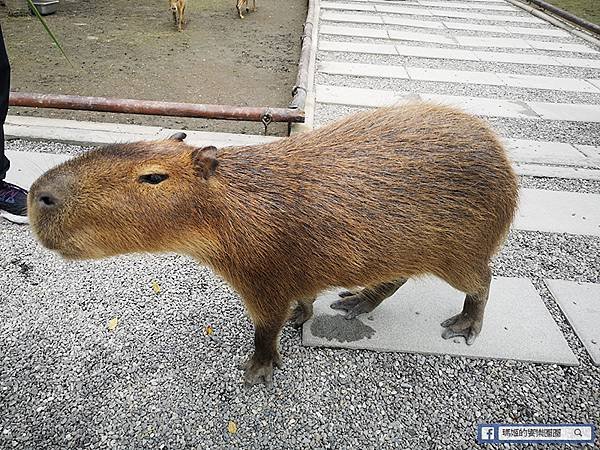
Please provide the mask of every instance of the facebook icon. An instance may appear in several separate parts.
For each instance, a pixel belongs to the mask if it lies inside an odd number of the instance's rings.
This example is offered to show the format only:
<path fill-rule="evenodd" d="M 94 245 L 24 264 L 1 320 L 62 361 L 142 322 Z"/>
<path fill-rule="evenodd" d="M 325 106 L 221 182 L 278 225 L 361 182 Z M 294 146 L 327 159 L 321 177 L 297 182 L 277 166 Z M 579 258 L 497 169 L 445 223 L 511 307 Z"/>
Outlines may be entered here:
<path fill-rule="evenodd" d="M 479 437 L 479 441 L 482 443 L 486 442 L 493 441 L 496 439 L 495 430 L 495 428 L 490 426 L 481 426 L 479 429 L 480 432 Z"/>

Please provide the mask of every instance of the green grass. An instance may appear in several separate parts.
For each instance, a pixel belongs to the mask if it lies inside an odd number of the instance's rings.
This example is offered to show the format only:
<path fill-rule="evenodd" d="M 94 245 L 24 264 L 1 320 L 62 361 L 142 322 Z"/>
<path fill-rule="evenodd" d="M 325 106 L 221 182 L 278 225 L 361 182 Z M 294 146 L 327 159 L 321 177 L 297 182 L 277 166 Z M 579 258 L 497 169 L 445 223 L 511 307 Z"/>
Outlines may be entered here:
<path fill-rule="evenodd" d="M 600 0 L 545 0 L 545 1 L 573 14 L 590 22 L 600 25 Z"/>

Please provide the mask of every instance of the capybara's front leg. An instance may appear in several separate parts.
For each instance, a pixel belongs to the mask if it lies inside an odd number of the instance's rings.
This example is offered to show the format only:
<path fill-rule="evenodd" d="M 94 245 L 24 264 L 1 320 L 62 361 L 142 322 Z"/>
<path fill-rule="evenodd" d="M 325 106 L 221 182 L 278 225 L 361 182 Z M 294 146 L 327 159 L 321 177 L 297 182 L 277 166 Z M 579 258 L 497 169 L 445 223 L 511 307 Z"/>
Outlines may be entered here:
<path fill-rule="evenodd" d="M 384 300 L 396 292 L 407 280 L 405 279 L 401 279 L 391 282 L 386 282 L 370 287 L 366 287 L 357 293 L 353 293 L 349 291 L 344 291 L 339 294 L 341 299 L 329 305 L 333 309 L 337 309 L 346 311 L 345 318 L 350 320 L 361 314 L 371 312 Z"/>
<path fill-rule="evenodd" d="M 448 339 L 459 336 L 463 336 L 469 346 L 472 344 L 481 331 L 485 308 L 489 295 L 491 279 L 491 273 L 487 267 L 482 277 L 481 284 L 479 288 L 473 293 L 467 293 L 464 302 L 462 312 L 441 323 L 442 327 L 446 328 L 442 334 L 443 339 Z"/>
<path fill-rule="evenodd" d="M 281 301 L 271 301 L 268 308 L 262 303 L 252 302 L 246 301 L 251 316 L 255 326 L 255 334 L 254 341 L 255 347 L 254 352 L 244 366 L 244 380 L 246 385 L 251 385 L 263 383 L 270 387 L 273 382 L 273 366 L 281 367 L 281 358 L 278 349 L 278 342 L 279 334 L 284 324 L 288 317 L 290 304 L 286 299 Z"/>

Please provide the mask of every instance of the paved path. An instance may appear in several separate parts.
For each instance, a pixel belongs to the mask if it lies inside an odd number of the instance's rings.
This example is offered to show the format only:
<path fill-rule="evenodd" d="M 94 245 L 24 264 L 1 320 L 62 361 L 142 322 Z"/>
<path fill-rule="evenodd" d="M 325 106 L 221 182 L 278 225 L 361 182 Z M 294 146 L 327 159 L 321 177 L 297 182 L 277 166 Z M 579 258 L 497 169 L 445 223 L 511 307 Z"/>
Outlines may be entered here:
<path fill-rule="evenodd" d="M 551 178 L 542 189 L 522 189 L 519 214 L 513 228 L 535 232 L 600 236 L 600 197 L 596 191 L 574 190 L 572 183 L 588 180 L 597 183 L 600 179 L 600 55 L 598 48 L 506 2 L 500 1 L 402 1 L 367 0 L 345 1 L 321 1 L 315 81 L 316 122 L 319 126 L 356 110 L 388 105 L 418 98 L 457 106 L 489 120 L 502 136 L 520 175 Z M 427 294 L 407 289 L 397 293 L 383 315 L 377 314 L 365 323 L 378 331 L 372 336 L 340 341 L 326 335 L 314 336 L 320 321 L 335 318 L 328 306 L 332 298 L 325 296 L 317 303 L 317 320 L 305 325 L 305 343 L 312 345 L 330 345 L 354 348 L 389 349 L 503 357 L 508 348 L 516 349 L 512 357 L 543 361 L 544 342 L 533 339 L 519 339 L 521 345 L 497 345 L 499 339 L 491 339 L 488 349 L 483 341 L 477 349 L 456 347 L 434 339 L 418 325 L 398 333 L 385 324 L 388 319 L 405 317 Z M 510 328 L 514 330 L 532 320 L 543 322 L 541 314 L 533 319 L 522 313 Z M 576 331 L 589 329 L 578 323 L 585 314 L 568 316 Z M 487 318 L 498 325 L 510 315 L 505 311 Z M 508 304 L 500 292 L 492 291 L 492 300 Z M 532 307 L 543 303 L 533 294 L 526 303 Z M 553 355 L 565 363 L 571 360 L 567 352 L 561 357 L 558 351 Z M 554 333 L 551 319 L 545 326 L 548 337 Z M 434 313 L 439 310 L 433 304 L 421 309 Z M 440 295 L 444 290 L 429 287 Z M 595 308 L 600 311 L 600 302 L 595 302 Z M 587 338 L 588 350 L 594 347 Z M 564 190 L 556 189 L 563 182 Z"/>

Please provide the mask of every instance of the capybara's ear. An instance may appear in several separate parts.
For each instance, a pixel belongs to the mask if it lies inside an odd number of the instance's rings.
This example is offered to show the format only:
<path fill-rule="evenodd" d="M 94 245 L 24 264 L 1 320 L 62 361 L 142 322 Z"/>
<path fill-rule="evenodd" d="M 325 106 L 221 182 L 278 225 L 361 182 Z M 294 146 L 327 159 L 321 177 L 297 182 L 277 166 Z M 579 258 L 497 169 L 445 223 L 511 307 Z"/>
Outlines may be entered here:
<path fill-rule="evenodd" d="M 182 142 L 187 136 L 186 133 L 182 132 L 177 132 L 169 137 L 168 140 L 173 140 Z"/>
<path fill-rule="evenodd" d="M 216 157 L 217 147 L 212 146 L 201 148 L 197 148 L 192 151 L 192 159 L 193 165 L 199 176 L 206 179 L 213 175 L 218 165 L 218 161 Z"/>

